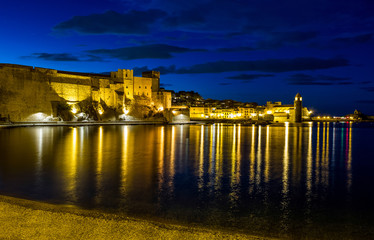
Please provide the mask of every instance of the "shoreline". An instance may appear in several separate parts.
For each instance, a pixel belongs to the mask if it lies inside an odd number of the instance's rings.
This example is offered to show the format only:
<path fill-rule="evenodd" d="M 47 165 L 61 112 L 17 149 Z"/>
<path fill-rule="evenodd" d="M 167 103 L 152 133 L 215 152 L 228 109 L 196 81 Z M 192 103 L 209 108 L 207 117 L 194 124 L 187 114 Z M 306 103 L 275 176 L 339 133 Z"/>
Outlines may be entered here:
<path fill-rule="evenodd" d="M 72 127 L 91 126 L 130 125 L 199 125 L 197 124 L 209 125 L 218 123 L 227 124 L 259 125 L 268 126 L 282 126 L 286 123 L 279 123 L 258 121 L 253 122 L 239 121 L 217 121 L 199 120 L 195 120 L 183 122 L 174 122 L 152 121 L 144 121 L 140 120 L 138 121 L 109 121 L 75 122 L 24 122 L 4 123 L 0 123 L 0 129 L 3 128 L 31 127 L 38 127 L 42 126 L 49 127 Z M 312 120 L 299 123 L 288 122 L 292 125 L 297 125 L 309 123 L 328 122 L 333 123 L 348 122 L 346 121 L 318 120 Z M 374 120 L 361 120 L 363 121 L 347 121 L 352 123 L 374 123 Z"/>
<path fill-rule="evenodd" d="M 83 209 L 73 206 L 53 204 L 0 195 L 0 239 L 64 239 L 68 238 L 95 239 L 197 239 L 276 239 L 255 236 L 216 229 L 210 229 L 193 226 L 185 226 L 169 223 L 158 222 L 149 220 L 137 219 L 115 214 L 105 213 L 98 210 L 89 210 Z"/>

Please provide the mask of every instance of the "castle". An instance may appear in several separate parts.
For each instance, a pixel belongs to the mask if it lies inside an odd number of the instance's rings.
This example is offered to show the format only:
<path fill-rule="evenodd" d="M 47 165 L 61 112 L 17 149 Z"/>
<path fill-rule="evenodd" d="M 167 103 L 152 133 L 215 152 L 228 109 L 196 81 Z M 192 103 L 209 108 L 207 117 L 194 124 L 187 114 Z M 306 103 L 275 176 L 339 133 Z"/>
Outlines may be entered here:
<path fill-rule="evenodd" d="M 47 119 L 59 117 L 64 110 L 69 109 L 72 114 L 79 113 L 89 115 L 94 119 L 116 119 L 134 109 L 134 104 L 145 106 L 149 106 L 149 112 L 167 110 L 171 108 L 171 92 L 160 88 L 160 73 L 155 71 L 142 72 L 142 77 L 133 76 L 133 70 L 120 69 L 107 75 L 103 74 L 79 73 L 27 66 L 10 64 L 0 64 L 0 118 L 18 122 L 27 121 L 43 121 Z"/>

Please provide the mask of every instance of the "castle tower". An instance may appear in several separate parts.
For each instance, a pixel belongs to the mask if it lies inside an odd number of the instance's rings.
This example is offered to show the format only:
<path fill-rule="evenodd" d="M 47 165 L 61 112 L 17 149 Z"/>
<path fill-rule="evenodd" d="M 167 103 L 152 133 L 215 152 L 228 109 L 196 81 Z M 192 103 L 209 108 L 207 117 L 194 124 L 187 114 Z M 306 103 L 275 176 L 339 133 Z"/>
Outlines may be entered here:
<path fill-rule="evenodd" d="M 297 122 L 301 122 L 302 120 L 302 98 L 300 94 L 298 92 L 295 97 L 294 106 L 294 121 Z"/>
<path fill-rule="evenodd" d="M 158 71 L 145 71 L 147 72 L 142 72 L 142 77 L 147 78 L 152 78 L 152 92 L 158 92 L 160 87 L 160 72 Z"/>
<path fill-rule="evenodd" d="M 122 82 L 123 80 L 124 88 L 124 94 L 126 99 L 133 99 L 134 93 L 134 83 L 133 70 L 123 69 L 118 69 L 118 71 L 116 72 L 112 72 L 112 75 L 121 80 Z"/>

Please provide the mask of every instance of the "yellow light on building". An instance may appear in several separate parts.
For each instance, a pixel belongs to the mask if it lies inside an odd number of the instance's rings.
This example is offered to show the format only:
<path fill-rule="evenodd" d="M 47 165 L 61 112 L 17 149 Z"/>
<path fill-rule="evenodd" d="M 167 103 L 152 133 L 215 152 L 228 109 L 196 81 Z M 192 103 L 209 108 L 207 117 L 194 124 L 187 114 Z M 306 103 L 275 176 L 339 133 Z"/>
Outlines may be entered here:
<path fill-rule="evenodd" d="M 240 113 L 238 113 L 237 116 L 240 117 L 243 115 Z"/>
<path fill-rule="evenodd" d="M 201 117 L 204 117 L 204 114 L 201 114 Z"/>
<path fill-rule="evenodd" d="M 178 112 L 174 110 L 172 112 L 174 115 Z"/>
<path fill-rule="evenodd" d="M 165 109 L 163 107 L 159 107 L 158 110 L 159 111 L 163 111 Z"/>
<path fill-rule="evenodd" d="M 291 112 L 288 110 L 284 111 L 288 114 Z"/>
<path fill-rule="evenodd" d="M 272 111 L 270 110 L 266 112 L 268 113 L 266 114 L 272 114 Z"/>
<path fill-rule="evenodd" d="M 72 113 L 75 114 L 77 113 L 77 110 L 74 106 L 71 110 Z"/>
<path fill-rule="evenodd" d="M 101 116 L 103 114 L 103 110 L 101 109 L 99 109 L 98 112 Z"/>

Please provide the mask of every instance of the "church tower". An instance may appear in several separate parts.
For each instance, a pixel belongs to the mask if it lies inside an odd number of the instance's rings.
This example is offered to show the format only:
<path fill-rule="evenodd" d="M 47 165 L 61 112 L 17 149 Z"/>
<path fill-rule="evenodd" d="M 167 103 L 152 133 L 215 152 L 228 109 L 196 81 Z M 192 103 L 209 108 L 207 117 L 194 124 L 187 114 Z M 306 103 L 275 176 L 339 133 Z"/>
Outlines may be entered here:
<path fill-rule="evenodd" d="M 297 122 L 301 122 L 302 120 L 302 98 L 300 94 L 298 92 L 295 97 L 294 106 L 294 121 Z"/>

